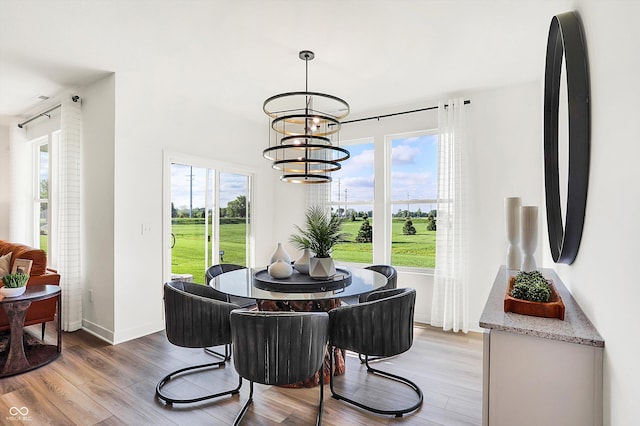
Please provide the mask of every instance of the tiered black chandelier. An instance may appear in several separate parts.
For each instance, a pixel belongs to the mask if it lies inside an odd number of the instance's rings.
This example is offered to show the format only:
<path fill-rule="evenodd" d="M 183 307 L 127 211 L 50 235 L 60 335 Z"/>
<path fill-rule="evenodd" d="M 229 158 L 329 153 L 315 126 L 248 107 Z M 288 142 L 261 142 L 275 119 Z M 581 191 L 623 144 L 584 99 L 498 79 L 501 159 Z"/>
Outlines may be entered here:
<path fill-rule="evenodd" d="M 331 182 L 330 173 L 341 169 L 340 163 L 351 156 L 347 150 L 333 144 L 332 138 L 336 138 L 340 130 L 340 120 L 347 116 L 350 110 L 347 102 L 337 97 L 327 94 L 308 91 L 308 62 L 314 58 L 314 52 L 304 50 L 299 53 L 299 58 L 305 61 L 305 91 L 281 93 L 265 100 L 263 110 L 270 118 L 270 128 L 269 147 L 263 151 L 263 156 L 273 162 L 272 167 L 282 173 L 280 180 L 285 182 L 311 184 Z"/>

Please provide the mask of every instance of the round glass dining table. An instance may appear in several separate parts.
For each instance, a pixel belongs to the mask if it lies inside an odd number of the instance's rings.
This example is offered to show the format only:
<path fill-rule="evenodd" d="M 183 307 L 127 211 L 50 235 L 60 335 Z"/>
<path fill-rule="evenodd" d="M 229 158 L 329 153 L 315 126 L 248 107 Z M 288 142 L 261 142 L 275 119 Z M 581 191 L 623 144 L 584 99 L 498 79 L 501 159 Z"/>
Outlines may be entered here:
<path fill-rule="evenodd" d="M 347 271 L 350 275 L 350 282 L 346 279 L 343 285 L 328 285 L 333 290 L 323 291 L 321 282 L 317 284 L 312 283 L 308 292 L 304 291 L 304 284 L 291 286 L 291 279 L 295 279 L 297 272 L 289 279 L 282 281 L 282 285 L 273 284 L 267 289 L 255 282 L 254 274 L 264 271 L 265 267 L 240 269 L 226 272 L 215 277 L 210 281 L 209 285 L 219 291 L 231 296 L 262 300 L 285 301 L 315 301 L 353 297 L 376 290 L 386 285 L 388 279 L 382 274 L 368 269 L 352 267 L 338 266 L 338 273 L 335 278 L 337 283 L 341 278 L 340 271 Z M 309 281 L 307 276 L 305 282 Z"/>
<path fill-rule="evenodd" d="M 223 273 L 211 279 L 209 285 L 215 289 L 230 296 L 252 299 L 256 299 L 257 309 L 265 311 L 328 311 L 341 305 L 341 299 L 354 298 L 362 294 L 376 290 L 386 285 L 388 279 L 382 274 L 368 269 L 338 266 L 336 275 L 332 281 L 313 282 L 308 275 L 301 275 L 296 272 L 290 277 L 280 281 L 268 277 L 264 268 L 248 268 L 235 270 Z M 346 367 L 344 350 L 337 348 L 333 348 L 335 365 L 331 370 L 328 353 L 325 357 L 325 384 L 328 383 L 330 371 L 335 375 L 344 374 Z M 314 376 L 299 383 L 286 385 L 288 387 L 308 387 L 317 385 L 320 381 L 317 372 Z"/>

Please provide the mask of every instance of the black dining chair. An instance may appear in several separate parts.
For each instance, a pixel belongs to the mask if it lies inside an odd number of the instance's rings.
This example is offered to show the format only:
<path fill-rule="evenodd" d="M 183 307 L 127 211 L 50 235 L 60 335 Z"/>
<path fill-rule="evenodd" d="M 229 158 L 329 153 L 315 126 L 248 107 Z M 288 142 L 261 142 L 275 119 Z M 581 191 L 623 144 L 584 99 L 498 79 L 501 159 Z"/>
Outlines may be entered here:
<path fill-rule="evenodd" d="M 224 264 L 211 265 L 205 272 L 206 282 L 207 286 L 211 280 L 215 277 L 223 273 L 241 269 L 246 269 L 246 267 L 241 265 L 222 263 Z M 255 299 L 232 296 L 226 295 L 228 303 L 234 303 L 243 308 L 256 308 L 256 301 Z"/>
<path fill-rule="evenodd" d="M 395 268 L 389 265 L 373 265 L 363 268 L 370 270 L 380 273 L 385 276 L 387 280 L 386 284 L 382 287 L 378 289 L 374 290 L 375 291 L 397 288 L 397 272 Z M 374 291 L 359 295 L 346 297 L 347 298 L 341 298 L 341 301 L 349 305 L 366 302 L 366 297 Z"/>
<path fill-rule="evenodd" d="M 413 340 L 413 324 L 416 293 L 414 289 L 401 288 L 375 292 L 369 295 L 368 301 L 360 304 L 343 306 L 334 309 L 329 312 L 329 340 L 332 369 L 334 364 L 332 348 L 340 348 L 353 351 L 363 355 L 368 373 L 397 381 L 411 388 L 418 396 L 417 401 L 407 408 L 385 409 L 369 405 L 362 401 L 357 401 L 336 392 L 334 385 L 334 375 L 330 374 L 330 387 L 333 398 L 343 400 L 356 406 L 379 414 L 394 415 L 398 417 L 415 410 L 423 404 L 423 394 L 421 389 L 413 382 L 403 377 L 373 368 L 369 364 L 369 356 L 388 357 L 402 354 L 411 348 Z"/>
<path fill-rule="evenodd" d="M 359 297 L 359 302 L 363 303 L 367 301 L 367 297 L 372 293 L 378 291 L 393 289 L 397 289 L 397 271 L 393 266 L 389 265 L 373 265 L 363 268 L 370 270 L 383 274 L 387 279 L 386 285 L 380 288 L 368 293 L 361 294 Z"/>
<path fill-rule="evenodd" d="M 222 345 L 231 345 L 230 311 L 240 308 L 234 304 L 219 300 L 220 294 L 208 286 L 189 282 L 171 281 L 164 284 L 164 298 L 166 334 L 169 341 L 176 346 L 191 348 L 205 348 Z M 179 398 L 170 396 L 163 392 L 163 387 L 171 380 L 177 376 L 190 373 L 200 373 L 215 367 L 221 367 L 225 365 L 227 359 L 216 353 L 222 359 L 219 361 L 191 366 L 171 372 L 160 380 L 156 387 L 156 396 L 168 404 L 179 403 L 191 403 L 238 393 L 242 384 L 241 377 L 237 387 L 217 393 L 189 398 Z"/>
<path fill-rule="evenodd" d="M 364 268 L 383 274 L 387 279 L 387 283 L 382 287 L 371 292 L 366 293 L 359 295 L 359 303 L 363 303 L 367 301 L 369 295 L 378 291 L 393 289 L 397 289 L 397 271 L 393 266 L 389 265 L 372 265 Z M 376 361 L 387 358 L 385 357 L 369 357 L 368 362 Z M 365 357 L 363 354 L 359 354 L 359 358 L 361 363 L 365 363 Z"/>
<path fill-rule="evenodd" d="M 275 312 L 235 310 L 231 313 L 231 331 L 234 348 L 233 355 L 234 366 L 240 377 L 250 381 L 250 396 L 235 420 L 234 425 L 239 424 L 253 400 L 253 382 L 269 385 L 282 385 L 295 383 L 309 378 L 319 371 L 320 377 L 320 394 L 317 423 L 321 424 L 322 419 L 324 388 L 324 357 L 328 339 L 328 314 L 324 312 Z"/>

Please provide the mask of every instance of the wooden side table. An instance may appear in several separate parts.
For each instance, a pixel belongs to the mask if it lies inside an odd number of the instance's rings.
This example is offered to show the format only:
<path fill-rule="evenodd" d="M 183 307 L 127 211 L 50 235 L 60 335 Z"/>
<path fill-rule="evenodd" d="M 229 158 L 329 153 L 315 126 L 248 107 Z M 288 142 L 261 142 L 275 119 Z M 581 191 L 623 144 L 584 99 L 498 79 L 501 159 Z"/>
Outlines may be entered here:
<path fill-rule="evenodd" d="M 0 354 L 0 378 L 25 372 L 45 365 L 57 358 L 61 352 L 62 347 L 61 324 L 61 290 L 59 286 L 51 285 L 30 285 L 23 295 L 15 297 L 0 297 L 0 303 L 5 311 L 10 325 L 10 341 L 8 350 Z M 57 345 L 36 345 L 25 348 L 24 341 L 24 323 L 27 311 L 32 302 L 52 298 L 57 296 Z"/>

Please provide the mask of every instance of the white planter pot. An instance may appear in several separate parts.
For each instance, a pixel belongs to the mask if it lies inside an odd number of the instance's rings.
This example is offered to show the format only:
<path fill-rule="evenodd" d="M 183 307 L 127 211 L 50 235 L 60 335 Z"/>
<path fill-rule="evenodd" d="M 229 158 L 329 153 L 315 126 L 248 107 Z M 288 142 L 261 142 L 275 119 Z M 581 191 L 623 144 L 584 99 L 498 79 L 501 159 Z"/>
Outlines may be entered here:
<path fill-rule="evenodd" d="M 321 280 L 325 280 L 333 277 L 336 273 L 335 265 L 334 261 L 331 257 L 323 258 L 314 257 L 310 259 L 309 270 L 309 274 L 311 278 Z"/>
<path fill-rule="evenodd" d="M 26 284 L 25 286 L 14 288 L 0 287 L 0 294 L 1 294 L 6 297 L 14 297 L 22 295 L 26 290 Z"/>

